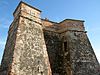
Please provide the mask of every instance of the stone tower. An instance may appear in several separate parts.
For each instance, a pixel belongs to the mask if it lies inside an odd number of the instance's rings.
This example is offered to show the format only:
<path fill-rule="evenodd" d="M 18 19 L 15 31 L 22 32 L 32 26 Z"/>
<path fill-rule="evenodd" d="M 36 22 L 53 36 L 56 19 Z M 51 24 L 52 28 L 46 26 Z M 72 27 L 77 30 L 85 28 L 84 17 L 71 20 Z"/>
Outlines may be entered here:
<path fill-rule="evenodd" d="M 60 26 L 60 30 L 57 31 L 60 33 L 62 44 L 63 62 L 64 66 L 63 64 L 64 72 L 67 73 L 62 75 L 99 75 L 100 73 L 100 71 L 98 71 L 100 68 L 99 64 L 96 58 L 95 54 L 88 38 L 84 27 L 84 21 L 80 20 L 77 20 L 67 19 L 63 21 L 58 25 Z"/>
<path fill-rule="evenodd" d="M 23 2 L 20 2 L 13 15 L 14 15 L 14 20 L 11 25 L 9 29 L 7 42 L 6 44 L 4 53 L 1 65 L 0 74 L 1 75 L 100 75 L 100 66 L 94 52 L 87 35 L 85 29 L 84 25 L 84 21 L 82 20 L 66 19 L 58 23 L 56 22 L 51 21 L 46 18 L 47 19 L 41 19 L 40 16 L 41 11 L 40 10 L 29 5 Z"/>
<path fill-rule="evenodd" d="M 52 71 L 53 75 L 100 75 L 100 66 L 96 58 L 95 54 L 88 38 L 84 27 L 84 21 L 82 20 L 66 19 L 60 22 L 59 23 L 50 21 L 46 19 L 44 19 L 43 21 L 42 19 L 43 26 L 44 24 L 44 35 L 46 44 L 49 57 Z"/>
<path fill-rule="evenodd" d="M 7 42 L 6 45 L 4 52 L 4 53 L 1 65 L 1 70 L 0 75 L 51 75 L 51 71 L 48 57 L 45 43 L 42 29 L 40 15 L 41 11 L 23 2 L 20 2 L 18 6 L 13 14 L 14 16 L 14 20 L 11 25 L 9 29 Z"/>

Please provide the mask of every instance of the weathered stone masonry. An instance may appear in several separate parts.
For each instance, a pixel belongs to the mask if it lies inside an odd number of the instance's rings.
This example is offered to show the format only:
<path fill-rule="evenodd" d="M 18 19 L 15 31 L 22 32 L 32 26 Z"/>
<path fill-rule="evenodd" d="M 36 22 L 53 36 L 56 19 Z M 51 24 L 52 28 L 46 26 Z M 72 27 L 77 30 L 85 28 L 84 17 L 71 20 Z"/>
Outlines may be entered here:
<path fill-rule="evenodd" d="M 40 24 L 41 24 L 40 15 L 40 10 L 38 10 L 35 8 L 29 6 L 25 3 L 21 2 L 17 8 L 14 13 L 14 21 L 11 25 L 10 27 L 8 40 L 7 43 L 5 50 L 4 57 L 1 64 L 2 71 L 1 75 L 51 75 L 51 72 L 50 65 L 46 49 L 46 47 L 43 34 L 42 27 Z M 32 16 L 32 12 L 34 12 L 33 14 Z M 31 15 L 30 13 L 31 10 Z"/>
<path fill-rule="evenodd" d="M 14 15 L 14 20 L 11 25 L 9 29 L 7 42 L 5 48 L 3 57 L 0 69 L 0 75 L 100 75 L 100 70 L 99 72 L 100 66 L 96 58 L 95 54 L 87 36 L 84 26 L 84 21 L 80 20 L 67 19 L 60 22 L 59 23 L 50 21 L 47 19 L 41 19 L 40 15 L 41 11 L 40 10 L 29 5 L 21 1 L 15 11 L 13 15 Z"/>

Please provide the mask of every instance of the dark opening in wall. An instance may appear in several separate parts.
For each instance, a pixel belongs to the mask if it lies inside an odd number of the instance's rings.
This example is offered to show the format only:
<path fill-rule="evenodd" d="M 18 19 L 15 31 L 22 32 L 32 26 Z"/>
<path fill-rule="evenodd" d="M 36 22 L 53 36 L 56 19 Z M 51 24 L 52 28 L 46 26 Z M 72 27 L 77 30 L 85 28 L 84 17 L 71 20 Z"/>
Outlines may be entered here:
<path fill-rule="evenodd" d="M 67 42 L 64 42 L 64 50 L 66 53 L 67 49 Z"/>
<path fill-rule="evenodd" d="M 64 42 L 64 47 L 65 57 L 67 61 L 70 61 L 70 53 L 68 45 L 68 42 Z"/>

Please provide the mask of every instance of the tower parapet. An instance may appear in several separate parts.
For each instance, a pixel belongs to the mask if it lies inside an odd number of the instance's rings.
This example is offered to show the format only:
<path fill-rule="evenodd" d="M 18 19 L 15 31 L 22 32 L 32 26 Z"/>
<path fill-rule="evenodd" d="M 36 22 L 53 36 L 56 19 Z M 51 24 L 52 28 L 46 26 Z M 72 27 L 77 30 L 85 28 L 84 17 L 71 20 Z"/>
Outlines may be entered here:
<path fill-rule="evenodd" d="M 21 1 L 15 10 L 13 14 L 15 19 L 16 17 L 21 16 L 23 17 L 31 20 L 38 23 L 41 23 L 41 19 L 40 14 L 41 14 L 41 10 L 38 9 L 29 5 L 24 2 Z"/>
<path fill-rule="evenodd" d="M 58 32 L 63 33 L 61 32 L 68 31 L 85 31 L 84 25 L 84 21 L 82 20 L 78 20 L 70 19 L 66 19 L 62 21 L 61 21 L 58 26 L 59 28 Z"/>

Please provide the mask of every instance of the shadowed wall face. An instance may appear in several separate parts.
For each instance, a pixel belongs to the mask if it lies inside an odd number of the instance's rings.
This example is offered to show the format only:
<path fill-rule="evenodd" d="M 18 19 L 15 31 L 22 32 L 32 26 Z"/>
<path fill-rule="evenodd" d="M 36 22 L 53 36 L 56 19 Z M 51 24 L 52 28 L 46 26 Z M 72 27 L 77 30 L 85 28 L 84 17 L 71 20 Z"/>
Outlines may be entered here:
<path fill-rule="evenodd" d="M 62 74 L 63 70 L 63 55 L 62 51 L 63 53 L 62 48 L 62 44 L 59 34 L 49 31 L 44 30 L 44 36 L 46 44 L 48 54 L 50 62 L 53 75 L 60 74 Z"/>
<path fill-rule="evenodd" d="M 9 29 L 7 41 L 4 52 L 1 65 L 1 71 L 2 71 L 1 75 L 6 75 L 11 67 L 12 61 L 13 63 L 13 58 L 14 50 L 16 42 L 16 36 L 19 22 L 19 19 L 17 22 L 15 19 L 14 23 L 12 23 Z"/>
<path fill-rule="evenodd" d="M 87 36 L 85 32 L 67 32 L 66 35 L 68 38 L 66 38 L 70 41 L 68 41 L 70 54 L 71 63 L 72 65 L 71 66 L 73 70 L 73 74 L 77 75 L 81 74 L 79 75 L 99 75 L 100 73 L 99 71 L 98 73 L 99 65 L 99 64 L 94 53 L 93 49 Z"/>

